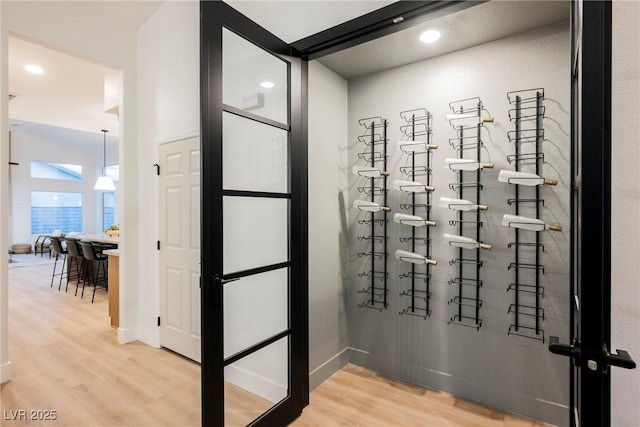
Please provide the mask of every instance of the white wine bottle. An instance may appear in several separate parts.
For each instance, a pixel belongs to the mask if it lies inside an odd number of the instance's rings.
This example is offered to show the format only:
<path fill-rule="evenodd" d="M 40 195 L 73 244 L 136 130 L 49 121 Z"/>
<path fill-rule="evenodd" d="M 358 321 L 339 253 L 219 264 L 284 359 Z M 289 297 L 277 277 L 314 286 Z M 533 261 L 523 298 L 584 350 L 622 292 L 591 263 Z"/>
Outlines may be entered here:
<path fill-rule="evenodd" d="M 440 197 L 439 202 L 439 206 L 445 208 L 453 210 L 469 211 L 476 210 L 486 211 L 489 207 L 485 205 L 474 204 L 470 201 L 462 199 L 457 199 L 444 197 Z"/>
<path fill-rule="evenodd" d="M 435 221 L 426 220 L 423 218 L 418 216 L 396 213 L 394 216 L 394 222 L 404 225 L 408 225 L 416 227 L 429 226 L 437 226 Z"/>
<path fill-rule="evenodd" d="M 543 221 L 539 219 L 513 215 L 509 214 L 504 214 L 502 221 L 502 225 L 514 228 L 518 228 L 533 231 L 542 231 L 546 230 L 557 231 L 562 231 L 562 227 L 559 225 L 552 225 L 544 223 Z"/>
<path fill-rule="evenodd" d="M 369 201 L 359 200 L 355 200 L 353 203 L 353 207 L 363 211 L 374 212 L 378 212 L 382 211 L 389 212 L 391 209 L 388 207 L 382 206 L 378 203 Z"/>
<path fill-rule="evenodd" d="M 438 144 L 429 144 L 425 142 L 421 141 L 398 141 L 397 146 L 398 150 L 407 153 L 415 153 L 419 154 L 422 153 L 426 153 L 430 150 L 438 149 Z"/>
<path fill-rule="evenodd" d="M 415 253 L 399 249 L 395 251 L 395 258 L 399 260 L 416 264 L 427 264 L 436 265 L 438 261 L 431 259 L 425 257 L 425 256 Z"/>
<path fill-rule="evenodd" d="M 494 165 L 493 163 L 482 163 L 475 160 L 469 159 L 449 158 L 445 158 L 445 168 L 447 168 L 455 171 L 462 170 L 493 169 Z"/>
<path fill-rule="evenodd" d="M 505 170 L 501 170 L 499 173 L 498 180 L 505 183 L 523 185 L 528 186 L 547 185 L 554 186 L 558 184 L 557 180 L 549 179 L 541 177 L 533 173 L 522 172 L 518 171 Z"/>
<path fill-rule="evenodd" d="M 421 193 L 430 192 L 435 190 L 435 187 L 431 186 L 427 186 L 418 182 L 401 180 L 396 180 L 393 184 L 393 188 L 397 190 L 408 192 Z"/>
<path fill-rule="evenodd" d="M 473 112 L 471 113 L 454 113 L 446 114 L 445 116 L 445 120 L 455 120 L 475 118 L 480 118 L 482 122 L 485 123 L 493 123 L 495 118 L 491 117 L 483 117 L 481 118 L 479 117 L 477 112 Z"/>
<path fill-rule="evenodd" d="M 389 172 L 380 170 L 374 167 L 366 166 L 354 166 L 352 170 L 355 175 L 374 178 L 378 177 L 389 176 L 390 174 Z"/>
<path fill-rule="evenodd" d="M 473 239 L 473 238 L 445 233 L 443 234 L 443 238 L 448 241 L 450 245 L 459 247 L 467 249 L 475 249 L 479 248 L 489 250 L 493 247 L 489 244 L 479 242 Z"/>

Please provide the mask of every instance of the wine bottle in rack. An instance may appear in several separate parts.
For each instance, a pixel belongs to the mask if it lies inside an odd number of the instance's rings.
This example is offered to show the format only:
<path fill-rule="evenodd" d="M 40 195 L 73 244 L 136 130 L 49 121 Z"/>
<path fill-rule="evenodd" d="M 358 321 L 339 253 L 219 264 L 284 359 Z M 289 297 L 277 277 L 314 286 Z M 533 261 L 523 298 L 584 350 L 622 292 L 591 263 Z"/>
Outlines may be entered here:
<path fill-rule="evenodd" d="M 387 171 L 383 171 L 374 167 L 368 166 L 354 166 L 352 170 L 353 174 L 360 176 L 374 178 L 383 177 L 387 177 L 391 174 Z"/>
<path fill-rule="evenodd" d="M 557 180 L 540 177 L 540 176 L 534 173 L 523 172 L 519 171 L 507 170 L 501 170 L 498 176 L 498 180 L 505 183 L 529 186 L 547 185 L 552 186 L 557 186 Z"/>
<path fill-rule="evenodd" d="M 438 148 L 438 144 L 431 144 L 424 141 L 398 141 L 397 146 L 398 150 L 407 153 L 411 153 L 422 154 L 427 153 L 431 150 L 434 150 Z"/>
<path fill-rule="evenodd" d="M 469 237 L 449 234 L 443 234 L 443 238 L 452 246 L 460 247 L 466 249 L 479 249 L 491 250 L 492 245 L 479 242 L 474 239 Z"/>
<path fill-rule="evenodd" d="M 388 212 L 391 210 L 389 207 L 383 206 L 376 202 L 367 201 L 363 200 L 356 200 L 352 203 L 354 207 L 360 210 L 370 212 Z"/>
<path fill-rule="evenodd" d="M 420 193 L 431 192 L 435 190 L 433 186 L 422 184 L 418 182 L 413 181 L 399 180 L 395 180 L 393 183 L 393 188 L 401 191 L 415 193 Z"/>
<path fill-rule="evenodd" d="M 513 228 L 518 228 L 531 231 L 535 231 L 537 232 L 546 230 L 555 231 L 562 231 L 562 225 L 548 224 L 539 219 L 522 216 L 517 215 L 505 214 L 502 220 L 502 225 L 507 226 Z"/>
<path fill-rule="evenodd" d="M 436 221 L 427 220 L 419 216 L 397 213 L 393 217 L 395 223 L 417 227 L 427 226 L 436 227 Z"/>
<path fill-rule="evenodd" d="M 445 168 L 450 169 L 454 171 L 471 171 L 481 169 L 492 169 L 495 165 L 492 163 L 483 163 L 477 160 L 460 158 L 445 158 Z"/>
<path fill-rule="evenodd" d="M 398 260 L 415 264 L 425 264 L 436 265 L 438 261 L 430 259 L 423 255 L 416 253 L 398 249 L 395 252 L 395 256 Z"/>
<path fill-rule="evenodd" d="M 443 197 L 439 197 L 439 206 L 443 208 L 447 208 L 452 210 L 471 211 L 475 210 L 486 211 L 488 208 L 488 206 L 475 204 L 468 200 Z"/>

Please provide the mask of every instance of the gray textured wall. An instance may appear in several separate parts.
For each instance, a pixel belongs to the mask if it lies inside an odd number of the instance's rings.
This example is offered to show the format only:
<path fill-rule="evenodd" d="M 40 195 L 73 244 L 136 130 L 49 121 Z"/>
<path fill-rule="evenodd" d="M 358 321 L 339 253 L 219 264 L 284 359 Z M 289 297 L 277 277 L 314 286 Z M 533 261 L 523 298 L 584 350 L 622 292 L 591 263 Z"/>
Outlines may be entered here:
<path fill-rule="evenodd" d="M 410 229 L 389 221 L 388 295 L 389 307 L 383 312 L 357 307 L 366 297 L 356 291 L 368 286 L 368 280 L 357 275 L 368 268 L 368 261 L 357 254 L 368 249 L 368 244 L 356 238 L 369 232 L 356 222 L 366 215 L 351 207 L 353 200 L 362 196 L 356 189 L 367 181 L 351 174 L 349 181 L 349 338 L 352 362 L 386 374 L 447 392 L 505 410 L 560 425 L 568 423 L 568 366 L 566 359 L 549 354 L 544 342 L 506 335 L 513 318 L 507 311 L 515 296 L 506 290 L 514 276 L 507 268 L 514 257 L 513 249 L 507 249 L 507 243 L 513 240 L 513 230 L 500 225 L 503 213 L 513 213 L 505 201 L 513 195 L 513 187 L 497 182 L 498 170 L 514 168 L 506 162 L 514 148 L 505 134 L 514 127 L 508 118 L 507 91 L 544 87 L 546 108 L 543 176 L 559 180 L 558 187 L 541 187 L 541 196 L 546 200 L 540 216 L 545 222 L 562 224 L 562 233 L 542 232 L 541 237 L 546 249 L 541 258 L 546 270 L 541 280 L 546 292 L 542 301 L 546 317 L 543 323 L 546 337 L 556 335 L 567 341 L 569 333 L 569 184 L 570 160 L 569 129 L 570 89 L 569 85 L 570 47 L 568 24 L 560 24 L 402 67 L 349 81 L 349 167 L 365 163 L 356 156 L 365 147 L 356 140 L 364 132 L 358 123 L 359 118 L 381 115 L 389 121 L 390 185 L 394 179 L 403 179 L 398 169 L 407 159 L 394 146 L 401 137 L 399 111 L 425 106 L 433 115 L 433 141 L 440 146 L 433 156 L 434 205 L 439 197 L 456 197 L 447 185 L 457 180 L 456 174 L 445 169 L 443 159 L 457 155 L 447 142 L 456 133 L 444 119 L 450 101 L 478 96 L 495 120 L 483 130 L 483 160 L 495 163 L 495 169 L 482 172 L 482 203 L 490 206 L 483 215 L 482 240 L 493 245 L 493 250 L 482 252 L 483 267 L 480 274 L 484 284 L 479 293 L 483 303 L 480 313 L 483 323 L 481 330 L 446 324 L 456 309 L 447 303 L 458 291 L 446 282 L 456 276 L 456 269 L 447 262 L 458 255 L 442 238 L 443 233 L 457 233 L 447 222 L 456 217 L 453 211 L 434 206 L 431 217 L 439 223 L 433 231 L 432 254 L 439 264 L 432 268 L 431 293 L 431 316 L 427 319 L 397 314 L 410 303 L 398 294 L 411 283 L 398 277 L 409 266 L 392 258 L 396 249 L 408 249 L 408 244 L 399 242 L 398 237 L 410 233 Z M 407 199 L 397 190 L 389 190 L 388 199 L 393 212 L 402 212 L 397 206 Z"/>

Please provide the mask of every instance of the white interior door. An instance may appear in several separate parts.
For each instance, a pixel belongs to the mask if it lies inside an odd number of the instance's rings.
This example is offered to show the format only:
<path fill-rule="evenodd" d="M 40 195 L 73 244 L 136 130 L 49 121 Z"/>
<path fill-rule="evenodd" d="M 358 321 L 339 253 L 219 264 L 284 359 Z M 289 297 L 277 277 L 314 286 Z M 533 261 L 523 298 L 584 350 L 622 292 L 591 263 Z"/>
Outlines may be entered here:
<path fill-rule="evenodd" d="M 201 330 L 200 295 L 200 145 L 199 138 L 190 138 L 160 145 L 160 183 L 159 187 L 160 221 L 160 321 L 161 345 L 198 362 L 201 358 L 200 339 Z"/>

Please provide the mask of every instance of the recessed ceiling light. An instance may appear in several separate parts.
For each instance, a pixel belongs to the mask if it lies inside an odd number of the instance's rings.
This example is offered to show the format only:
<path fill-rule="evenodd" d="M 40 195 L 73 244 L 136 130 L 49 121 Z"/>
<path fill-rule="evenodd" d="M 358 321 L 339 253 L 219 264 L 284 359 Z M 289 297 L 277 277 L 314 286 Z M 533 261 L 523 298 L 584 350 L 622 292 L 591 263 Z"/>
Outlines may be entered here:
<path fill-rule="evenodd" d="M 260 86 L 267 89 L 270 89 L 274 87 L 274 83 L 270 81 L 262 81 L 264 82 L 260 83 Z"/>
<path fill-rule="evenodd" d="M 37 74 L 39 75 L 44 73 L 44 72 L 43 68 L 37 65 L 32 64 L 28 64 L 24 66 L 24 69 L 28 72 L 32 74 Z"/>
<path fill-rule="evenodd" d="M 425 31 L 419 37 L 420 41 L 426 44 L 434 43 L 436 41 L 441 37 L 441 35 L 440 31 L 434 29 L 430 29 Z"/>

